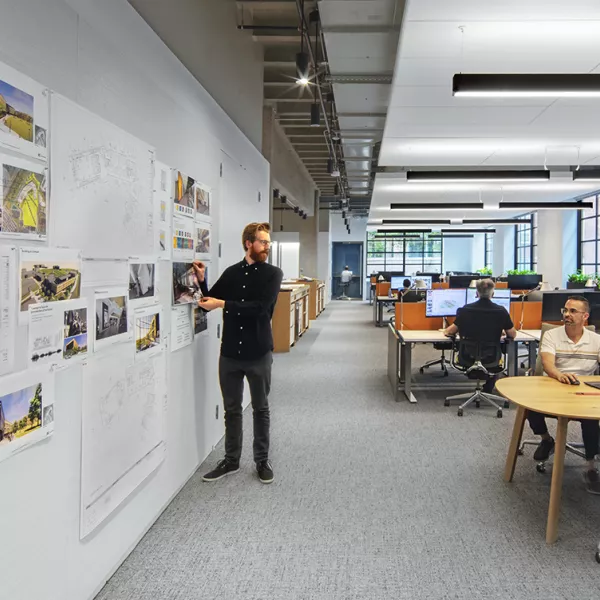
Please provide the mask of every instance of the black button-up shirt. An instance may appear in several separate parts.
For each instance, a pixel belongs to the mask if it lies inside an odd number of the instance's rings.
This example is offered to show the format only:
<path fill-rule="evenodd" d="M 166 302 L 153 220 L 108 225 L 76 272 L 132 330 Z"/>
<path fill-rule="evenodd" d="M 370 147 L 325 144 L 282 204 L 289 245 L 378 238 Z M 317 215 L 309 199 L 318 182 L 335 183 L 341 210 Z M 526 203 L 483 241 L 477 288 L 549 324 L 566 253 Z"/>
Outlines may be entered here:
<path fill-rule="evenodd" d="M 475 302 L 464 306 L 458 309 L 455 324 L 458 328 L 461 337 L 483 341 L 496 341 L 500 340 L 503 330 L 506 331 L 513 328 L 514 326 L 509 314 L 504 307 L 494 303 L 493 300 L 482 298 Z"/>
<path fill-rule="evenodd" d="M 266 263 L 249 264 L 244 260 L 227 268 L 209 291 L 206 284 L 202 282 L 201 289 L 204 295 L 226 301 L 223 311 L 223 332 L 221 350 L 223 356 L 240 360 L 257 360 L 273 349 L 273 341 L 271 320 L 283 277 L 282 269 Z"/>

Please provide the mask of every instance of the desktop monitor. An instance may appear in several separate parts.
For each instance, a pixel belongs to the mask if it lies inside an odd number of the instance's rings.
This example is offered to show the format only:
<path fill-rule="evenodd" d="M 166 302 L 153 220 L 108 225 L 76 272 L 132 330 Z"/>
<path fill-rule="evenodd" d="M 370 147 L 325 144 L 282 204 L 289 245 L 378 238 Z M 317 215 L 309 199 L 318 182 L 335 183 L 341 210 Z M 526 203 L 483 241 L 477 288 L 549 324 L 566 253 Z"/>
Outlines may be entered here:
<path fill-rule="evenodd" d="M 384 280 L 385 281 L 389 282 L 391 278 L 391 276 L 390 272 L 380 271 L 377 274 L 377 279 L 379 282 L 379 277 L 382 276 Z"/>
<path fill-rule="evenodd" d="M 411 285 L 415 285 L 415 282 L 419 280 L 423 281 L 429 290 L 432 286 L 432 280 L 431 276 L 419 275 L 413 275 L 415 276 L 406 277 L 411 280 Z"/>
<path fill-rule="evenodd" d="M 493 299 L 492 297 L 492 302 L 501 306 L 502 306 L 510 313 L 511 290 L 507 289 L 495 289 Z M 475 302 L 477 299 L 476 295 L 477 291 L 475 288 L 467 288 L 467 304 Z"/>
<path fill-rule="evenodd" d="M 466 289 L 439 289 L 434 290 L 427 290 L 426 305 L 426 317 L 444 317 L 455 316 L 457 309 L 463 307 L 466 301 Z"/>
<path fill-rule="evenodd" d="M 590 312 L 592 303 L 596 304 L 596 298 L 588 297 L 588 295 L 600 296 L 600 294 L 591 292 L 587 292 L 583 289 L 579 290 L 571 289 L 573 290 L 561 290 L 544 292 L 542 296 L 542 322 L 559 322 L 563 320 L 561 310 L 570 296 L 584 296 L 590 303 Z M 590 315 L 590 322 L 592 318 Z M 596 312 L 600 313 L 598 310 Z"/>
<path fill-rule="evenodd" d="M 432 283 L 439 283 L 440 281 L 440 273 L 430 272 L 421 272 L 417 274 L 416 278 L 425 276 L 426 277 L 431 278 Z"/>
<path fill-rule="evenodd" d="M 410 278 L 407 278 L 402 275 L 398 276 L 394 275 L 391 278 L 391 289 L 396 290 L 401 290 L 404 288 L 403 283 L 405 279 L 409 279 L 410 282 Z"/>
<path fill-rule="evenodd" d="M 469 275 L 462 275 L 458 276 L 454 275 L 450 275 L 449 286 L 451 288 L 468 288 L 472 280 L 481 278 L 481 275 L 475 275 L 477 276 Z"/>
<path fill-rule="evenodd" d="M 393 271 L 389 272 L 390 277 L 398 277 L 402 276 L 403 277 L 405 272 L 403 271 Z"/>
<path fill-rule="evenodd" d="M 508 275 L 508 288 L 514 290 L 530 290 L 534 288 L 542 282 L 542 275 Z"/>

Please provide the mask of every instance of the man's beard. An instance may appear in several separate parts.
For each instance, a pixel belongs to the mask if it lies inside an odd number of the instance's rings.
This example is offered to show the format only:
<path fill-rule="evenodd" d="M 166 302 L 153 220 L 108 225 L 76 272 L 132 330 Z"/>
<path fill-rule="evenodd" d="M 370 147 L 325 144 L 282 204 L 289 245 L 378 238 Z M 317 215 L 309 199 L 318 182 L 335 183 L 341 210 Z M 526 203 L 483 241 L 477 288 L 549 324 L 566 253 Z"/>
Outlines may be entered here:
<path fill-rule="evenodd" d="M 255 262 L 265 262 L 267 259 L 269 255 L 269 251 L 262 251 L 257 253 L 252 249 L 250 252 L 250 258 Z"/>

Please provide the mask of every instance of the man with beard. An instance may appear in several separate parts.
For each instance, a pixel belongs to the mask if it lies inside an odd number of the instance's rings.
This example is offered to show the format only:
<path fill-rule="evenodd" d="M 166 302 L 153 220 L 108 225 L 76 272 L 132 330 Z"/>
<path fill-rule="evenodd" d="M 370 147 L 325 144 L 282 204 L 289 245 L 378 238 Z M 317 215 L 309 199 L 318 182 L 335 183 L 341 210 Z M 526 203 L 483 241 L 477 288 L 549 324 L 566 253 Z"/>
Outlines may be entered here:
<path fill-rule="evenodd" d="M 545 374 L 564 384 L 579 384 L 578 376 L 595 375 L 600 359 L 600 336 L 583 327 L 589 316 L 590 305 L 584 296 L 570 296 L 561 311 L 565 325 L 546 331 L 541 341 L 540 354 Z M 598 420 L 587 420 L 580 420 L 585 451 L 586 465 L 584 475 L 587 491 L 593 494 L 600 494 L 600 477 L 594 461 L 599 445 L 600 433 Z M 533 411 L 527 411 L 527 418 L 533 433 L 541 436 L 541 441 L 534 454 L 534 461 L 546 461 L 554 450 L 555 443 L 548 431 L 545 420 L 546 415 Z"/>
<path fill-rule="evenodd" d="M 272 464 L 269 460 L 270 418 L 268 395 L 270 391 L 273 343 L 271 320 L 283 277 L 282 270 L 267 263 L 271 241 L 269 224 L 253 222 L 245 227 L 241 238 L 246 255 L 241 262 L 228 267 L 209 291 L 205 279 L 205 265 L 199 261 L 193 264 L 200 283 L 203 296 L 198 305 L 205 310 L 223 309 L 223 331 L 219 369 L 219 377 L 223 398 L 225 422 L 225 458 L 219 462 L 215 469 L 204 476 L 203 481 L 215 481 L 238 471 L 242 448 L 242 406 L 244 378 L 248 379 L 253 410 L 254 437 L 253 450 L 259 480 L 266 485 L 274 480 Z"/>

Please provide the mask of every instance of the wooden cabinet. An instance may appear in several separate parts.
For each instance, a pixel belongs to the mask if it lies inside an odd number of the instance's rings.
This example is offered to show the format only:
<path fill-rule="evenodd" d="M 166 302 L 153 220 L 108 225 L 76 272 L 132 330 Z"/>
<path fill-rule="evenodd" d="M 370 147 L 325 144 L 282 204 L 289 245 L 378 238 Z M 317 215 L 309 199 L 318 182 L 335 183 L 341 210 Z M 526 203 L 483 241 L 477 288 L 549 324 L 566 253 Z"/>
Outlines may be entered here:
<path fill-rule="evenodd" d="M 309 287 L 309 296 L 308 300 L 309 320 L 315 320 L 325 308 L 325 284 L 322 280 L 313 279 L 311 280 L 290 280 L 289 284 L 296 285 L 305 285 Z M 287 281 L 284 285 L 288 283 Z"/>
<path fill-rule="evenodd" d="M 289 352 L 292 347 L 309 327 L 309 295 L 310 291 L 308 285 L 283 285 L 280 290 L 273 316 L 272 325 L 275 352 Z"/>

